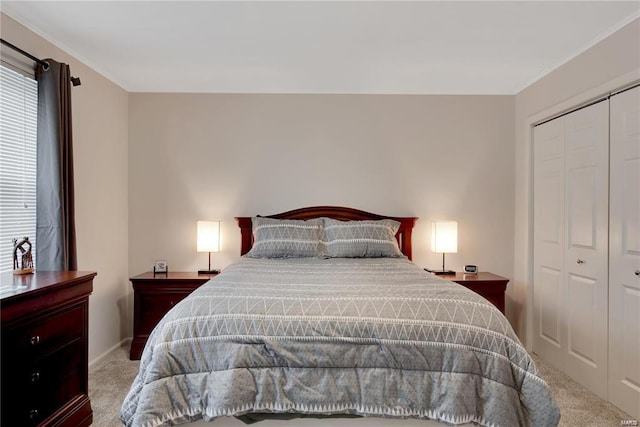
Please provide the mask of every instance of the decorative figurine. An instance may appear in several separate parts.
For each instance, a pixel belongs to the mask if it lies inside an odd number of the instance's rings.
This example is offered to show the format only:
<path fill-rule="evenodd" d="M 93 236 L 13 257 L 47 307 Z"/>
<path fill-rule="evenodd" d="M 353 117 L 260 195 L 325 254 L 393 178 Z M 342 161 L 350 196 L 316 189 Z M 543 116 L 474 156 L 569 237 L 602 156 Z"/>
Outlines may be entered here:
<path fill-rule="evenodd" d="M 33 273 L 32 245 L 30 242 L 28 237 L 24 237 L 20 242 L 18 239 L 13 239 L 14 248 L 13 255 L 13 268 L 14 266 L 13 274 L 26 274 Z"/>

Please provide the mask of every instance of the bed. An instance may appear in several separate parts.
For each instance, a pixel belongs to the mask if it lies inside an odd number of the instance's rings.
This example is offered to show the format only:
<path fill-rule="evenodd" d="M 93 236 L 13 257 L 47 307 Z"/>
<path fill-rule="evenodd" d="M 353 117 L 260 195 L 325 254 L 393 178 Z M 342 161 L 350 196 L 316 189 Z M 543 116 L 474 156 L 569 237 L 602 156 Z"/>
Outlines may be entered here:
<path fill-rule="evenodd" d="M 454 424 L 474 423 L 486 426 L 554 426 L 561 416 L 550 391 L 509 324 L 496 307 L 468 289 L 425 272 L 411 261 L 411 231 L 417 218 L 384 216 L 348 208 L 315 206 L 263 217 L 237 217 L 242 237 L 242 258 L 175 306 L 154 329 L 142 354 L 139 372 L 123 404 L 120 417 L 125 426 L 146 427 L 215 421 L 213 425 L 252 423 L 261 419 L 264 425 L 282 425 L 285 418 L 290 425 L 424 425 L 435 422 Z"/>

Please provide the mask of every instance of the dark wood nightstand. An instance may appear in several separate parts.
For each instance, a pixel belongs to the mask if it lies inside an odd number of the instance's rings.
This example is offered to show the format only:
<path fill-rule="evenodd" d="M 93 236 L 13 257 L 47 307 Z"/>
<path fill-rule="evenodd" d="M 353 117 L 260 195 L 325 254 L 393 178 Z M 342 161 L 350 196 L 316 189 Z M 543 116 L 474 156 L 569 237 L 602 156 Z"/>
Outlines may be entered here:
<path fill-rule="evenodd" d="M 178 272 L 160 273 L 146 272 L 130 279 L 134 289 L 134 325 L 133 338 L 130 350 L 130 360 L 139 360 L 147 340 L 152 330 L 166 313 L 177 303 L 186 297 L 194 290 L 216 276 L 216 274 L 199 274 L 195 272 Z"/>
<path fill-rule="evenodd" d="M 443 275 L 437 276 L 458 283 L 479 294 L 492 303 L 504 314 L 505 312 L 505 295 L 507 284 L 510 280 L 504 277 L 488 272 L 480 272 L 476 274 L 468 274 L 457 272 L 455 274 Z"/>

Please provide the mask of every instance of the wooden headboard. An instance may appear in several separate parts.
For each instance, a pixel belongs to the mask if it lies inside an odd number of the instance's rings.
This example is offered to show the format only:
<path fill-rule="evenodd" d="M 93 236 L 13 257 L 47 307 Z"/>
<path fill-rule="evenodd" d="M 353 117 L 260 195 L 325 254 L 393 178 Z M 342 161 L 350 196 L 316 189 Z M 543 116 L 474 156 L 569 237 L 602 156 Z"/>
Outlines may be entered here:
<path fill-rule="evenodd" d="M 327 217 L 339 220 L 372 220 L 391 219 L 400 222 L 400 227 L 396 235 L 401 252 L 412 260 L 412 230 L 418 217 L 394 217 L 381 215 L 367 212 L 351 208 L 328 206 L 318 206 L 316 207 L 307 207 L 271 215 L 263 216 L 269 218 L 306 220 L 321 217 Z M 246 254 L 251 249 L 253 242 L 252 225 L 252 221 L 251 217 L 235 217 L 241 230 L 241 255 Z"/>

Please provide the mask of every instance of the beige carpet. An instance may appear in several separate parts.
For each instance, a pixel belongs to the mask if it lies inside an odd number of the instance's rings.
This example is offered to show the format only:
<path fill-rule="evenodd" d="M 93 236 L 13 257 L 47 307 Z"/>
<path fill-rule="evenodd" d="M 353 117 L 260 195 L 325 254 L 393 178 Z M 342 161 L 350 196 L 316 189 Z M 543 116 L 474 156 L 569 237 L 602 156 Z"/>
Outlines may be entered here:
<path fill-rule="evenodd" d="M 611 404 L 599 398 L 575 382 L 534 355 L 534 359 L 544 378 L 550 386 L 561 410 L 561 417 L 560 426 L 602 427 L 615 426 L 620 426 L 622 420 L 632 420 L 629 416 Z M 94 413 L 94 427 L 113 427 L 121 425 L 118 419 L 119 410 L 123 400 L 138 370 L 139 362 L 128 360 L 128 347 L 122 347 L 110 354 L 104 359 L 92 367 L 89 372 L 89 381 L 90 397 Z"/>

